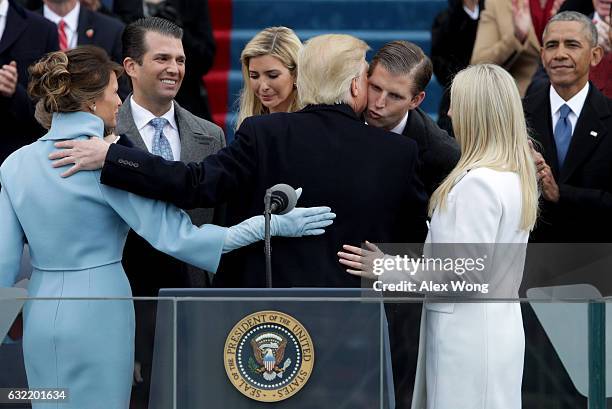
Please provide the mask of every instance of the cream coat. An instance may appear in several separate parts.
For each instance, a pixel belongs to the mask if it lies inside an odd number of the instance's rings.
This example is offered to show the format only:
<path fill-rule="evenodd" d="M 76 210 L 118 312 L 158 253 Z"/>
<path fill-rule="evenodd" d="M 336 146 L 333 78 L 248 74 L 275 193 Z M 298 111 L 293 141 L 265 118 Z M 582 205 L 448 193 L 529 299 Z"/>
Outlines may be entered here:
<path fill-rule="evenodd" d="M 521 405 L 521 388 L 524 354 L 524 334 L 519 303 L 438 303 L 426 302 L 423 310 L 416 381 L 412 409 L 519 409 Z M 521 191 L 519 178 L 516 173 L 495 171 L 487 168 L 479 168 L 466 173 L 450 191 L 445 211 L 435 210 L 426 242 L 436 243 L 527 243 L 528 232 L 519 230 L 521 213 Z M 494 270 L 501 273 L 499 277 L 488 279 L 502 281 L 513 296 L 517 296 L 524 265 L 524 253 L 509 260 L 503 251 L 505 247 L 498 245 L 493 248 L 499 253 L 493 253 L 498 265 Z"/>

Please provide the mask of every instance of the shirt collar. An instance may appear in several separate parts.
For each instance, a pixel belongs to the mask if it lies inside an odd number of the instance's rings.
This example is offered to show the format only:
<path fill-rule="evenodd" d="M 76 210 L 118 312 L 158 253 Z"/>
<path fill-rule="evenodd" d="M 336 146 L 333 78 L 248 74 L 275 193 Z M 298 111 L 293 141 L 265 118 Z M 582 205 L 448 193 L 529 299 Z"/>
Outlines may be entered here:
<path fill-rule="evenodd" d="M 80 2 L 77 2 L 75 7 L 67 14 L 63 17 L 58 15 L 54 12 L 45 4 L 43 7 L 43 16 L 57 25 L 59 21 L 63 19 L 68 29 L 76 33 L 78 26 L 78 20 L 80 9 Z"/>
<path fill-rule="evenodd" d="M 9 0 L 2 0 L 2 1 L 0 4 L 0 17 L 6 17 L 8 13 L 9 4 Z"/>
<path fill-rule="evenodd" d="M 410 111 L 408 110 L 402 119 L 398 124 L 398 125 L 391 129 L 391 132 L 398 134 L 402 134 L 404 130 L 407 123 L 408 118 Z"/>
<path fill-rule="evenodd" d="M 464 5 L 463 8 L 463 9 L 468 16 L 473 20 L 478 20 L 480 11 L 479 8 L 479 6 L 478 3 L 473 11 Z"/>
<path fill-rule="evenodd" d="M 553 115 L 560 109 L 562 105 L 567 104 L 571 110 L 576 116 L 580 116 L 581 111 L 583 107 L 587 97 L 589 89 L 589 82 L 587 82 L 585 86 L 580 91 L 567 101 L 566 101 L 560 96 L 558 94 L 552 85 L 550 87 L 550 91 L 549 93 L 550 97 L 551 111 Z"/>
<path fill-rule="evenodd" d="M 594 23 L 596 21 L 604 21 L 600 15 L 595 11 L 593 15 L 593 19 Z"/>
<path fill-rule="evenodd" d="M 146 126 L 147 126 L 152 119 L 156 118 L 156 116 L 145 108 L 141 106 L 136 102 L 132 96 L 130 99 L 130 106 L 132 114 L 136 127 L 140 132 Z M 169 110 L 164 114 L 160 117 L 167 119 L 170 125 L 176 130 L 178 130 L 175 117 L 175 112 L 174 101 Z"/>

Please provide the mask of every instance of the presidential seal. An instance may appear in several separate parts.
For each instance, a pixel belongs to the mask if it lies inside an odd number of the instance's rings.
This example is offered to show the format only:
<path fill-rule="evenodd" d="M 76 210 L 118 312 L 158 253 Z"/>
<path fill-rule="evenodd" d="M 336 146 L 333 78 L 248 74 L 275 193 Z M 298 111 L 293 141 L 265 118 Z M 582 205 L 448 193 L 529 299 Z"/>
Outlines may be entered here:
<path fill-rule="evenodd" d="M 241 393 L 250 398 L 262 402 L 277 402 L 293 396 L 306 384 L 312 372 L 314 363 L 314 348 L 312 340 L 308 332 L 301 323 L 291 316 L 277 311 L 261 311 L 246 316 L 233 327 L 226 340 L 224 352 L 224 365 L 230 381 Z"/>

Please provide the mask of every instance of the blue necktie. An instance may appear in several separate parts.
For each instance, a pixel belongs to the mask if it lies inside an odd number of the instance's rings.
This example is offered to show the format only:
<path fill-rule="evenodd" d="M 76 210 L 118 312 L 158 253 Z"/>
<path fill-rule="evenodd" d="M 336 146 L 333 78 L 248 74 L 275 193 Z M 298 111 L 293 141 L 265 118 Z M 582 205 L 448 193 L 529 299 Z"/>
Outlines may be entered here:
<path fill-rule="evenodd" d="M 170 161 L 174 160 L 172 150 L 170 144 L 168 140 L 163 133 L 163 129 L 166 124 L 168 124 L 168 120 L 164 118 L 153 118 L 149 123 L 154 127 L 155 133 L 153 138 L 152 149 L 152 153 Z"/>
<path fill-rule="evenodd" d="M 560 116 L 554 130 L 554 136 L 557 152 L 559 168 L 560 170 L 562 168 L 572 137 L 572 126 L 568 116 L 571 111 L 570 107 L 564 103 L 559 110 Z"/>

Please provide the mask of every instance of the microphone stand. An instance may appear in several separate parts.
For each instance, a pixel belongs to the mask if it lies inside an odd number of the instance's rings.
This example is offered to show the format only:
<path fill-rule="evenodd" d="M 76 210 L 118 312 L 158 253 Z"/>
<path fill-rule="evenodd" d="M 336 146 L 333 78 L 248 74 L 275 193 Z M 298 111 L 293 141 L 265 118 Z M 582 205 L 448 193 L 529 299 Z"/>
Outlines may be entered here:
<path fill-rule="evenodd" d="M 272 288 L 272 281 L 271 258 L 271 233 L 270 229 L 271 215 L 271 201 L 272 193 L 271 189 L 267 189 L 265 194 L 264 201 L 265 208 L 264 212 L 265 226 L 265 231 L 264 250 L 265 254 L 266 276 L 266 288 Z"/>

